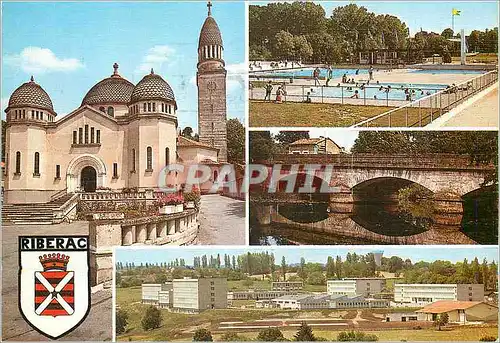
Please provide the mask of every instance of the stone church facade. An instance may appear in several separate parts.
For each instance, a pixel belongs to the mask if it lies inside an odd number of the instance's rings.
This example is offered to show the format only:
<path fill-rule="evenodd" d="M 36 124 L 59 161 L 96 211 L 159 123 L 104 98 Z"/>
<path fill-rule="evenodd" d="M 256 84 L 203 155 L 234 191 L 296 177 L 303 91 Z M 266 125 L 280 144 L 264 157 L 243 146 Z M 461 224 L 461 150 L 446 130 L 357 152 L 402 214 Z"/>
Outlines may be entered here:
<path fill-rule="evenodd" d="M 222 37 L 217 24 L 211 13 L 209 3 L 209 12 L 199 36 L 197 75 L 199 143 L 194 141 L 178 136 L 178 108 L 173 89 L 163 78 L 152 70 L 135 85 L 121 76 L 115 63 L 112 75 L 100 81 L 89 90 L 79 107 L 61 119 L 57 119 L 50 96 L 33 78 L 16 89 L 11 95 L 6 111 L 6 173 L 4 187 L 4 202 L 9 203 L 47 203 L 57 195 L 79 191 L 94 192 L 102 187 L 116 190 L 135 187 L 139 190 L 157 188 L 162 168 L 171 163 L 203 163 L 215 168 L 227 161 L 226 124 L 226 72 L 224 68 Z"/>

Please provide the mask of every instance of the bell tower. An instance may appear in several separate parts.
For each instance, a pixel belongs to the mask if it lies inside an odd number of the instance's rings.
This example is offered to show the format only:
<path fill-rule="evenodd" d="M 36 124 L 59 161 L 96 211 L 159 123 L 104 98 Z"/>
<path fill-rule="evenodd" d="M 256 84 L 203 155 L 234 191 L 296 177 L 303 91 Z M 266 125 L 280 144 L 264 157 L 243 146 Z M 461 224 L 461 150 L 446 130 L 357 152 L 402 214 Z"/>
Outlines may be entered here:
<path fill-rule="evenodd" d="M 198 96 L 198 130 L 200 142 L 214 147 L 219 149 L 219 153 L 218 158 L 219 162 L 227 162 L 226 97 L 226 74 L 225 63 L 223 59 L 223 44 L 221 34 L 218 26 L 215 20 L 212 16 L 211 9 L 212 5 L 210 1 L 207 4 L 208 14 L 200 32 L 198 50 L 197 78 Z"/>

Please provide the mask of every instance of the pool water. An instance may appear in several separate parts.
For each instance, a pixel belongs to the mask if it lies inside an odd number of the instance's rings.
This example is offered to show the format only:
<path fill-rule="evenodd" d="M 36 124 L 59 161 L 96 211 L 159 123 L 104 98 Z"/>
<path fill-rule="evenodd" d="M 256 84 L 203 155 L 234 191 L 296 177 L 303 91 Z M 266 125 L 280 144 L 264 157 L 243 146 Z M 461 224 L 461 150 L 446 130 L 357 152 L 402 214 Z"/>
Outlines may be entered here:
<path fill-rule="evenodd" d="M 263 77 L 267 75 L 272 75 L 276 77 L 290 78 L 291 77 L 308 77 L 312 78 L 312 76 L 314 69 L 312 68 L 302 68 L 304 69 L 299 69 L 284 71 L 271 71 L 273 70 L 253 72 L 258 76 Z M 345 73 L 349 77 L 355 76 L 356 69 L 333 69 L 333 78 L 337 78 L 341 77 Z M 320 77 L 327 77 L 327 69 L 320 68 Z M 358 74 L 368 74 L 368 69 L 359 69 Z"/>
<path fill-rule="evenodd" d="M 379 90 L 381 86 L 385 88 L 390 84 L 385 83 L 381 83 L 377 85 L 367 87 L 363 90 L 353 84 L 351 90 L 346 89 L 349 86 L 338 87 L 335 85 L 328 87 L 323 87 L 323 94 L 320 87 L 308 87 L 304 90 L 306 94 L 309 90 L 312 99 L 322 96 L 332 98 L 348 98 L 352 96 L 357 89 L 360 98 L 372 99 L 376 96 L 377 100 L 382 100 L 386 99 L 391 100 L 406 100 L 405 88 L 408 88 L 415 91 L 412 95 L 412 101 L 435 93 L 445 88 L 448 85 L 440 84 L 418 84 L 396 83 L 390 83 L 391 89 L 387 94 L 385 89 Z"/>

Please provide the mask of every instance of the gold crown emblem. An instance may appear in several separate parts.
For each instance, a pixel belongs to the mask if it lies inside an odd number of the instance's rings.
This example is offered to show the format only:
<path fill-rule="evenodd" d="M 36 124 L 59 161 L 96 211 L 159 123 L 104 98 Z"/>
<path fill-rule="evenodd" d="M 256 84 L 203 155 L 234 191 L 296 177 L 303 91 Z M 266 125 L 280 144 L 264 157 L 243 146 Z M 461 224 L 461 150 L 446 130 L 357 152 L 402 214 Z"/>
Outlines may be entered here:
<path fill-rule="evenodd" d="M 70 257 L 66 255 L 58 253 L 55 253 L 51 254 L 44 254 L 43 256 L 39 256 L 40 263 L 42 264 L 44 271 L 53 270 L 57 270 L 66 271 L 67 265 L 69 263 L 69 259 Z"/>

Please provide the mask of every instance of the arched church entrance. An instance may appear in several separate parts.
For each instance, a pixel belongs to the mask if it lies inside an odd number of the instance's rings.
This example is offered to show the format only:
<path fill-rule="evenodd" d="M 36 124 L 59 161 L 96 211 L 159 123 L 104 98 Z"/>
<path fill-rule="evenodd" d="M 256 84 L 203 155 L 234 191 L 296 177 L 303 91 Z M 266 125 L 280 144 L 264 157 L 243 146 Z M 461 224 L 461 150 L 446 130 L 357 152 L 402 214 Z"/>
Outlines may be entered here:
<path fill-rule="evenodd" d="M 95 192 L 97 188 L 106 186 L 106 168 L 104 163 L 98 156 L 89 154 L 84 154 L 74 158 L 69 164 L 66 177 L 67 185 L 67 191 L 70 192 L 80 191 L 91 192 Z"/>
<path fill-rule="evenodd" d="M 80 183 L 80 189 L 81 189 L 85 192 L 94 192 L 96 191 L 97 183 L 97 174 L 96 170 L 92 167 L 88 166 L 83 168 L 81 172 Z"/>

